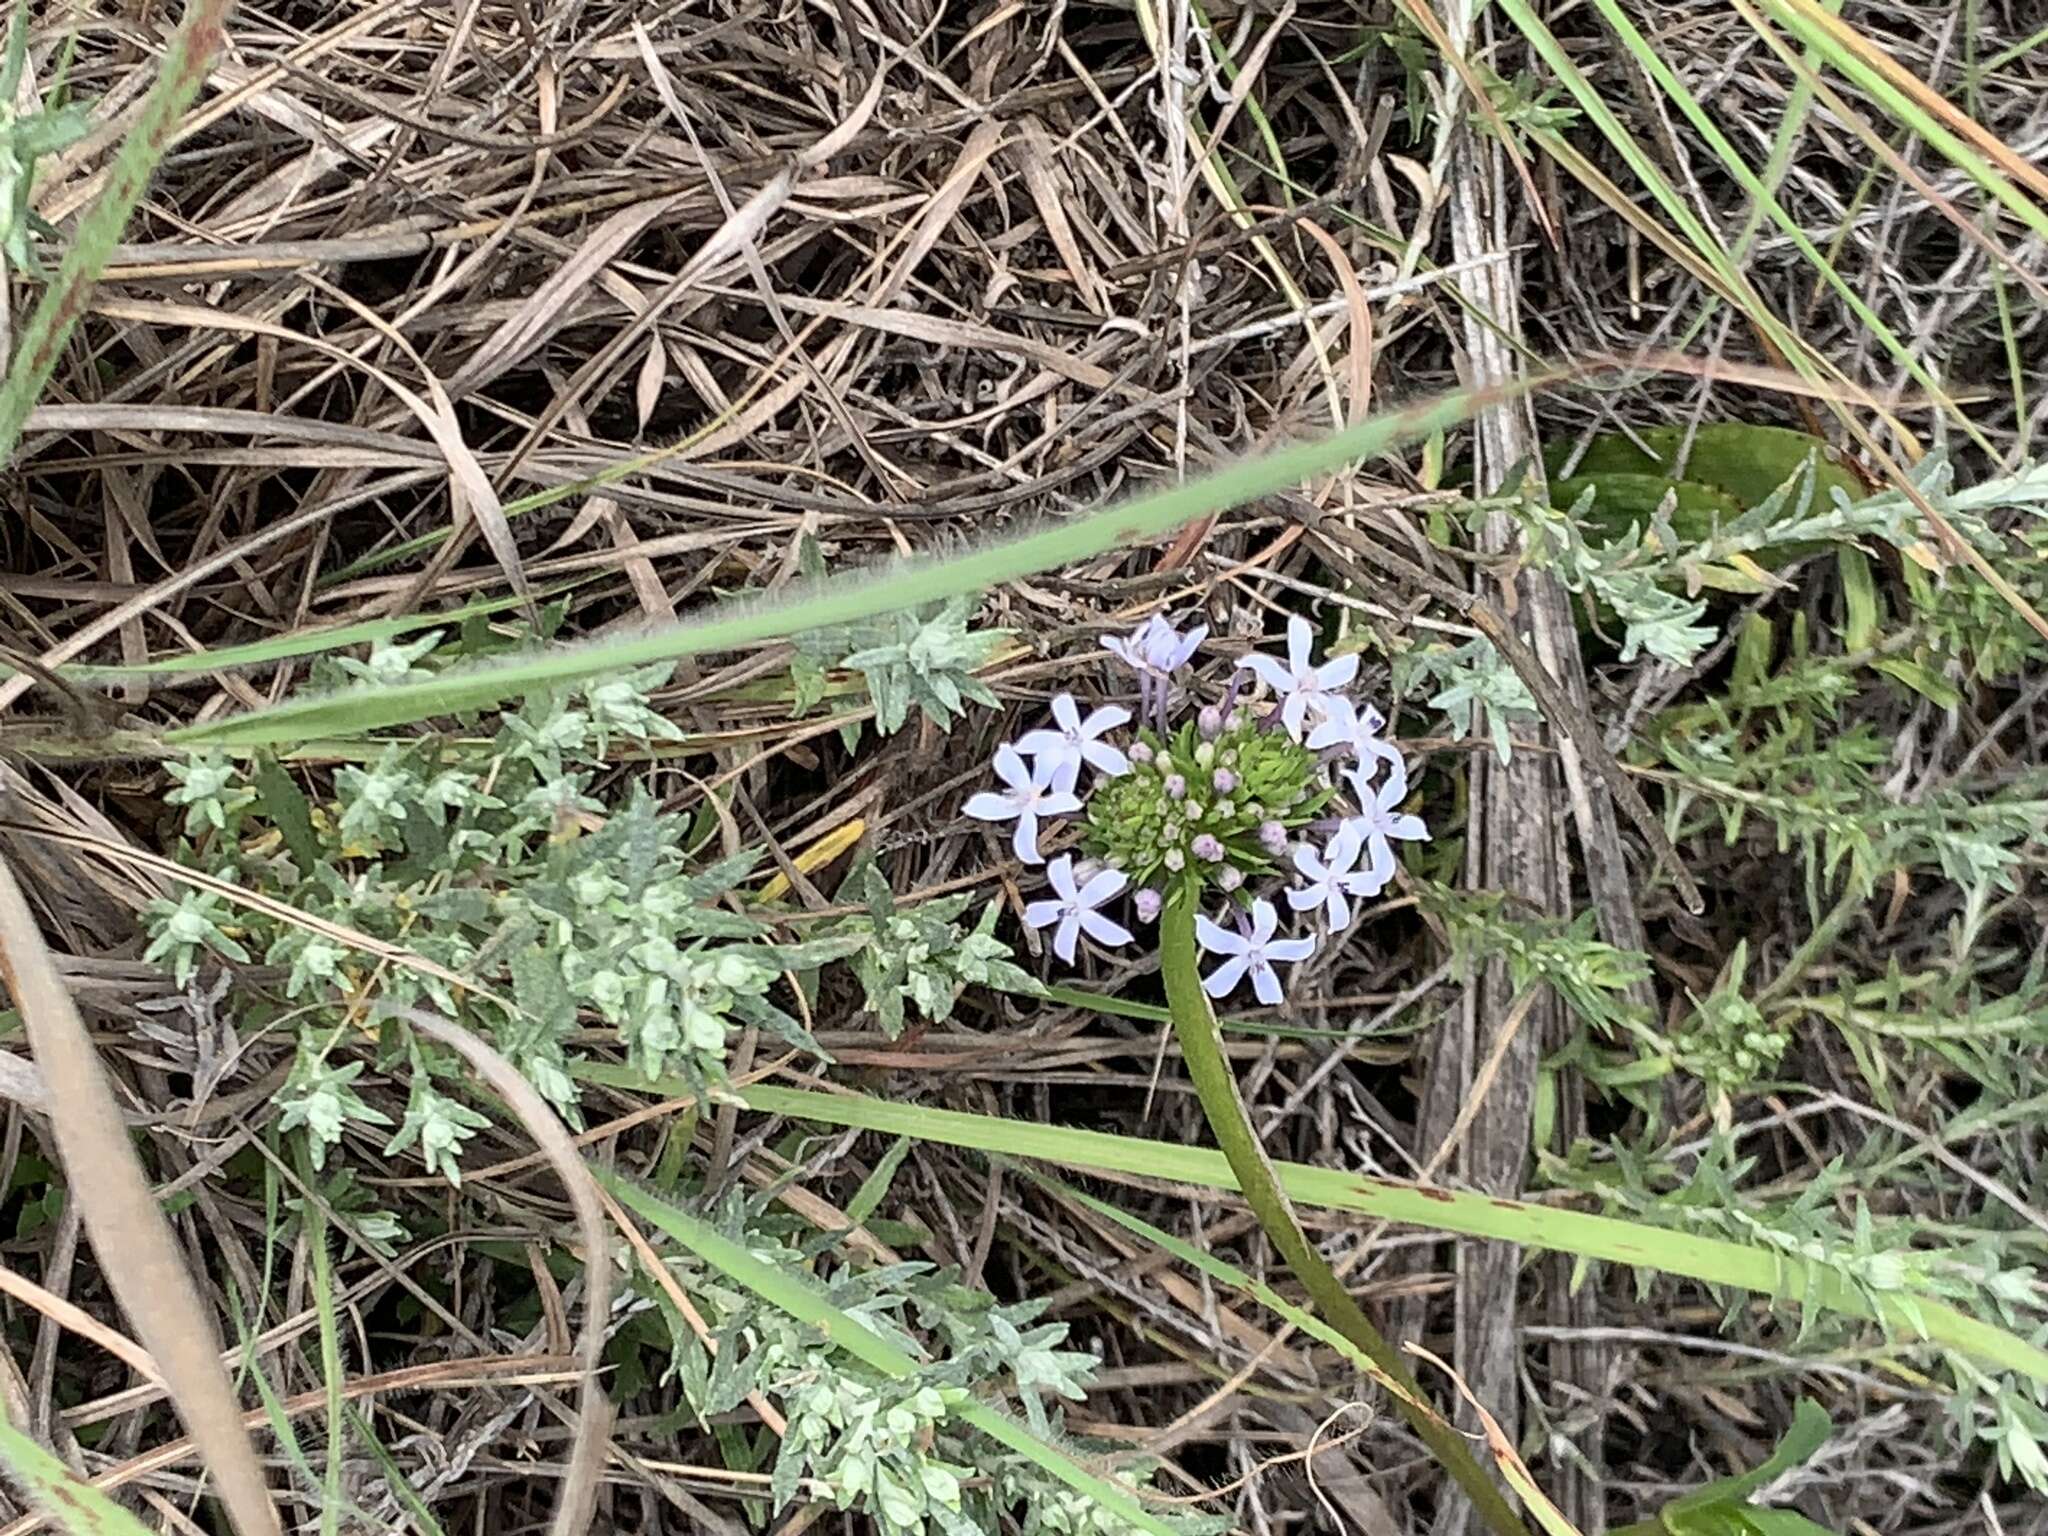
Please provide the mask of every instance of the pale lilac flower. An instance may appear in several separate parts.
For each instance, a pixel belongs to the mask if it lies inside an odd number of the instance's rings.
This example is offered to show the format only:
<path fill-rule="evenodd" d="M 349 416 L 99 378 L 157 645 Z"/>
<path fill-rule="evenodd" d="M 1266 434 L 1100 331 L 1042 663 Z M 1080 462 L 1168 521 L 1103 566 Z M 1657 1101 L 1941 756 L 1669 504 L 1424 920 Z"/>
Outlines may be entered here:
<path fill-rule="evenodd" d="M 1179 670 L 1185 664 L 1208 633 L 1208 625 L 1197 625 L 1185 633 L 1178 631 L 1161 615 L 1155 614 L 1128 637 L 1104 637 L 1101 645 L 1138 673 L 1164 678 Z"/>
<path fill-rule="evenodd" d="M 1267 852 L 1276 856 L 1285 851 L 1288 840 L 1288 832 L 1285 824 L 1277 820 L 1268 820 L 1260 824 L 1257 835 L 1260 844 Z"/>
<path fill-rule="evenodd" d="M 1391 841 L 1427 841 L 1430 835 L 1420 817 L 1398 812 L 1397 807 L 1406 794 L 1405 774 L 1373 788 L 1364 768 L 1347 770 L 1348 778 L 1363 810 L 1359 816 L 1345 819 L 1344 830 L 1356 832 L 1366 857 L 1365 885 L 1352 893 L 1364 896 L 1376 895 L 1392 877 L 1397 865 Z"/>
<path fill-rule="evenodd" d="M 1133 906 L 1135 914 L 1141 922 L 1151 923 L 1157 919 L 1163 907 L 1163 897 L 1161 892 L 1152 888 L 1141 888 L 1133 895 Z"/>
<path fill-rule="evenodd" d="M 1077 938 L 1082 933 L 1105 945 L 1120 946 L 1132 942 L 1132 932 L 1094 910 L 1123 891 L 1128 879 L 1122 871 L 1111 869 L 1098 870 L 1077 886 L 1072 856 L 1063 854 L 1046 865 L 1046 874 L 1057 898 L 1031 902 L 1025 910 L 1025 922 L 1034 929 L 1057 925 L 1052 945 L 1062 962 L 1073 964 Z"/>
<path fill-rule="evenodd" d="M 1221 862 L 1225 855 L 1225 848 L 1221 841 L 1212 834 L 1204 833 L 1194 838 L 1190 845 L 1190 851 L 1196 858 L 1208 863 Z"/>
<path fill-rule="evenodd" d="M 1110 777 L 1128 773 L 1131 763 L 1122 751 L 1099 739 L 1105 733 L 1130 721 L 1130 712 L 1121 706 L 1107 705 L 1096 708 L 1084 720 L 1072 695 L 1064 692 L 1054 698 L 1050 707 L 1058 730 L 1040 729 L 1026 733 L 1015 745 L 1019 753 L 1036 759 L 1035 774 L 1045 778 L 1058 790 L 1072 790 L 1083 763 Z"/>
<path fill-rule="evenodd" d="M 997 747 L 992 764 L 996 775 L 1007 787 L 1007 794 L 984 790 L 970 797 L 962 808 L 964 814 L 975 819 L 994 822 L 1014 820 L 1013 847 L 1020 861 L 1032 865 L 1044 862 L 1037 846 L 1039 817 L 1081 811 L 1081 801 L 1068 790 L 1056 788 L 1047 779 L 1033 775 L 1013 745 L 1005 744 Z"/>
<path fill-rule="evenodd" d="M 1309 660 L 1315 634 L 1307 619 L 1298 614 L 1290 617 L 1288 628 L 1288 660 L 1284 665 L 1278 658 L 1255 651 L 1240 658 L 1239 668 L 1251 671 L 1279 695 L 1282 722 L 1294 740 L 1301 740 L 1312 708 L 1320 720 L 1328 717 L 1331 701 L 1356 676 L 1361 659 L 1355 652 L 1315 666 Z"/>
<path fill-rule="evenodd" d="M 1305 844 L 1295 850 L 1294 865 L 1309 883 L 1286 891 L 1290 908 L 1300 913 L 1321 907 L 1332 932 L 1347 927 L 1351 919 L 1350 897 L 1369 898 L 1385 886 L 1386 879 L 1355 869 L 1363 847 L 1363 838 L 1358 829 L 1348 823 L 1339 830 L 1323 853 Z"/>
<path fill-rule="evenodd" d="M 1167 725 L 1167 704 L 1171 676 L 1187 663 L 1209 631 L 1206 624 L 1194 626 L 1184 633 L 1176 630 L 1163 616 L 1155 614 L 1128 637 L 1105 637 L 1100 644 L 1134 670 L 1138 677 L 1141 712 L 1151 725 L 1163 733 Z"/>
<path fill-rule="evenodd" d="M 1258 1001 L 1269 1007 L 1283 1002 L 1284 992 L 1272 962 L 1299 963 L 1312 954 L 1317 946 L 1313 938 L 1277 939 L 1278 914 L 1271 902 L 1259 898 L 1252 903 L 1250 935 L 1226 929 L 1200 914 L 1196 918 L 1197 937 L 1203 950 L 1226 957 L 1203 981 L 1204 991 L 1214 999 L 1229 994 L 1249 971 Z"/>
<path fill-rule="evenodd" d="M 1385 765 L 1388 782 L 1398 786 L 1397 800 L 1406 796 L 1407 768 L 1398 749 L 1380 735 L 1386 720 L 1374 706 L 1355 707 L 1348 698 L 1333 695 L 1324 702 L 1324 720 L 1312 730 L 1305 744 L 1316 751 L 1339 747 L 1351 754 L 1368 777 L 1374 763 Z"/>

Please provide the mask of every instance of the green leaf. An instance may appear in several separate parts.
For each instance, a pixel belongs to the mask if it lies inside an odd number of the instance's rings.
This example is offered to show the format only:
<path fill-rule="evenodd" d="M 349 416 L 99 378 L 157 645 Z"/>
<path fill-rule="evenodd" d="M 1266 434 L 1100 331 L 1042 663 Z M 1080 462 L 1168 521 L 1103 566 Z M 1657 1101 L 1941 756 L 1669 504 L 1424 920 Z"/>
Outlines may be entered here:
<path fill-rule="evenodd" d="M 0 1455 L 17 1480 L 33 1494 L 55 1523 L 72 1536 L 151 1536 L 150 1529 L 90 1484 L 80 1481 L 54 1456 L 13 1425 L 0 1420 Z"/>
<path fill-rule="evenodd" d="M 297 698 L 244 715 L 168 732 L 167 743 L 253 746 L 364 732 L 488 707 L 535 691 L 705 652 L 735 650 L 812 629 L 840 625 L 992 589 L 1004 583 L 1162 536 L 1192 520 L 1223 511 L 1454 425 L 1502 396 L 1527 393 L 1529 382 L 1495 389 L 1461 392 L 1367 418 L 1335 434 L 1230 464 L 1201 478 L 945 560 L 906 562 L 884 570 L 847 573 L 797 587 L 790 595 L 767 599 L 753 595 L 717 606 L 707 617 L 601 643 L 559 646 L 523 660 L 485 667 L 464 667 L 375 689 L 355 688 Z"/>
<path fill-rule="evenodd" d="M 302 878 L 310 875 L 322 860 L 320 843 L 312 823 L 310 805 L 305 795 L 274 755 L 266 752 L 255 755 L 251 776 L 264 816 L 277 828 Z"/>
<path fill-rule="evenodd" d="M 1920 1300 L 1916 1325 L 1897 1294 L 1877 1295 L 1853 1285 L 1829 1268 L 1761 1247 L 1550 1206 L 1408 1185 L 1305 1164 L 1275 1163 L 1282 1186 L 1292 1200 L 1313 1207 L 1358 1211 L 1368 1217 L 1647 1268 L 1791 1300 L 1843 1315 L 1866 1318 L 2048 1384 L 2048 1350 L 1935 1299 Z M 758 1112 L 919 1138 L 994 1153 L 1220 1189 L 1236 1188 L 1225 1159 L 1215 1150 L 869 1098 L 758 1085 L 739 1090 L 740 1098 Z M 585 1080 L 674 1094 L 691 1091 L 678 1078 L 649 1082 L 625 1068 L 593 1063 L 575 1069 Z"/>
<path fill-rule="evenodd" d="M 768 1304 L 821 1330 L 832 1345 L 886 1376 L 902 1378 L 916 1374 L 917 1362 L 858 1318 L 830 1303 L 808 1279 L 768 1264 L 705 1223 L 594 1164 L 591 1172 L 627 1207 Z M 1093 1474 L 1062 1451 L 970 1397 L 953 1410 L 959 1417 L 1094 1501 L 1106 1511 L 1155 1536 L 1174 1536 L 1170 1528 L 1148 1513 L 1126 1491 Z"/>

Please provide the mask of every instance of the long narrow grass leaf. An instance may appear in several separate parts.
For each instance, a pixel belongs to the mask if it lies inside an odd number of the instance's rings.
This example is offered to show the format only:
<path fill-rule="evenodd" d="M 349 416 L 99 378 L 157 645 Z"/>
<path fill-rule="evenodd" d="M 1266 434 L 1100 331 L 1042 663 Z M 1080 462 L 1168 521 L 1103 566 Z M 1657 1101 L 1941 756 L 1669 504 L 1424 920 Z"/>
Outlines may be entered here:
<path fill-rule="evenodd" d="M 102 1492 L 75 1477 L 60 1460 L 17 1427 L 0 1418 L 0 1460 L 68 1536 L 154 1536 L 148 1527 Z"/>
<path fill-rule="evenodd" d="M 769 1305 L 821 1330 L 831 1343 L 873 1369 L 895 1378 L 912 1376 L 917 1362 L 854 1316 L 833 1305 L 806 1279 L 767 1263 L 699 1219 L 602 1170 L 594 1170 L 620 1202 Z M 981 1403 L 970 1401 L 957 1408 L 964 1420 L 1094 1501 L 1106 1511 L 1155 1536 L 1173 1536 L 1169 1528 L 1148 1513 L 1127 1493 L 1088 1471 L 1067 1454 Z"/>
<path fill-rule="evenodd" d="M 10 462 L 25 424 L 124 229 L 185 110 L 195 96 L 222 41 L 224 25 L 233 8 L 232 0 L 192 0 L 166 49 L 156 79 L 124 138 L 102 192 L 81 219 L 54 277 L 18 335 L 4 380 L 0 380 L 0 464 Z"/>
<path fill-rule="evenodd" d="M 1304 1164 L 1274 1164 L 1289 1199 L 1316 1208 L 1355 1211 L 1372 1218 L 1651 1269 L 1877 1322 L 1897 1335 L 1947 1347 L 2048 1384 L 2048 1350 L 1919 1292 L 1899 1297 L 1858 1287 L 1824 1264 L 1737 1242 L 1546 1205 L 1412 1185 Z M 1211 1189 L 1234 1190 L 1237 1185 L 1221 1152 L 1093 1131 L 1025 1122 L 854 1095 L 755 1085 L 740 1090 L 741 1099 L 757 1111 L 1052 1163 L 1070 1168 L 1145 1177 Z M 629 1068 L 584 1065 L 577 1074 L 592 1081 L 670 1094 L 685 1091 L 679 1079 L 649 1081 Z"/>
<path fill-rule="evenodd" d="M 294 699 L 270 708 L 170 732 L 165 739 L 175 745 L 273 745 L 317 736 L 378 729 L 491 706 L 530 692 L 654 663 L 739 647 L 994 588 L 1001 584 L 1103 554 L 1121 545 L 1151 540 L 1200 517 L 1215 514 L 1448 428 L 1499 399 L 1521 395 L 1542 379 L 1505 386 L 1461 392 L 1368 418 L 1342 431 L 1225 466 L 1202 478 L 948 559 L 907 562 L 894 568 L 829 577 L 780 600 L 742 599 L 719 605 L 703 618 L 593 645 L 564 646 L 506 663 L 456 669 L 421 680 Z"/>

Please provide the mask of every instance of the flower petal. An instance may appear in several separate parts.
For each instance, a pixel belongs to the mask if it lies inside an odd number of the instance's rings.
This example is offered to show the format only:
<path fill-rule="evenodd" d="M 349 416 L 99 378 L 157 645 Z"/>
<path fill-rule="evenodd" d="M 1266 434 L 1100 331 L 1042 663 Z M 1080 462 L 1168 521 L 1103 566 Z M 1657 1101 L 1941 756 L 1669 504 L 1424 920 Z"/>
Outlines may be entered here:
<path fill-rule="evenodd" d="M 1330 872 L 1321 855 L 1309 844 L 1297 844 L 1294 853 L 1293 862 L 1298 872 L 1312 881 L 1325 880 Z"/>
<path fill-rule="evenodd" d="M 1239 670 L 1251 670 L 1257 678 L 1282 695 L 1292 690 L 1292 678 L 1283 665 L 1278 659 L 1260 652 L 1252 652 L 1240 657 L 1238 664 Z"/>
<path fill-rule="evenodd" d="M 1306 887 L 1291 887 L 1287 889 L 1286 896 L 1289 907 L 1296 912 L 1309 911 L 1324 903 L 1331 888 L 1325 880 Z"/>
<path fill-rule="evenodd" d="M 1329 845 L 1326 857 L 1332 873 L 1343 873 L 1351 871 L 1355 866 L 1363 845 L 1363 836 L 1352 823 L 1347 822 L 1342 824 Z"/>
<path fill-rule="evenodd" d="M 1128 883 L 1128 877 L 1122 870 L 1104 869 L 1095 873 L 1081 886 L 1077 898 L 1078 905 L 1085 909 L 1094 910 L 1121 892 Z"/>
<path fill-rule="evenodd" d="M 1222 927 L 1203 914 L 1197 914 L 1195 921 L 1198 941 L 1201 948 L 1211 953 L 1229 955 L 1242 954 L 1248 947 L 1247 942 L 1241 934 Z"/>
<path fill-rule="evenodd" d="M 1110 947 L 1118 947 L 1131 943 L 1134 937 L 1131 931 L 1099 912 L 1084 910 L 1077 914 L 1080 927 L 1091 939 Z"/>
<path fill-rule="evenodd" d="M 1314 640 L 1314 631 L 1308 620 L 1300 614 L 1292 614 L 1288 623 L 1288 658 L 1291 670 L 1297 675 L 1310 671 L 1310 654 Z"/>
<path fill-rule="evenodd" d="M 1019 810 L 1012 840 L 1013 850 L 1022 863 L 1033 865 L 1045 862 L 1037 846 L 1039 826 L 1036 810 L 1030 807 L 1024 807 Z"/>
<path fill-rule="evenodd" d="M 1079 725 L 1079 735 L 1085 738 L 1092 739 L 1129 722 L 1131 714 L 1127 708 L 1117 705 L 1104 705 L 1093 710 Z"/>
<path fill-rule="evenodd" d="M 1318 687 L 1327 690 L 1341 689 L 1349 684 L 1355 677 L 1359 669 L 1361 658 L 1357 651 L 1328 660 L 1314 671 L 1314 676 Z"/>
<path fill-rule="evenodd" d="M 1251 963 L 1247 955 L 1234 953 L 1205 977 L 1202 983 L 1204 991 L 1212 998 L 1222 998 L 1234 989 Z"/>
<path fill-rule="evenodd" d="M 1281 707 L 1282 721 L 1289 735 L 1298 742 L 1303 739 L 1305 719 L 1312 696 L 1308 692 L 1296 691 L 1287 695 Z"/>
<path fill-rule="evenodd" d="M 1073 860 L 1071 854 L 1063 854 L 1046 865 L 1046 874 L 1049 883 L 1062 900 L 1062 904 L 1069 907 L 1078 904 L 1079 898 L 1073 870 Z"/>
<path fill-rule="evenodd" d="M 1080 757 L 1099 772 L 1111 777 L 1120 776 L 1130 771 L 1130 764 L 1126 755 L 1120 750 L 1100 741 L 1086 740 L 1080 748 Z"/>
<path fill-rule="evenodd" d="M 1350 921 L 1350 908 L 1342 883 L 1332 883 L 1328 888 L 1328 894 L 1324 909 L 1326 921 L 1333 932 L 1347 928 Z"/>
<path fill-rule="evenodd" d="M 1043 794 L 1037 799 L 1035 810 L 1037 814 L 1050 816 L 1078 813 L 1082 808 L 1081 801 L 1071 792 L 1074 781 L 1074 773 L 1062 770 L 1061 783 L 1056 783 L 1050 793 Z"/>
<path fill-rule="evenodd" d="M 1078 731 L 1080 719 L 1077 705 L 1071 693 L 1063 692 L 1054 697 L 1051 703 L 1051 713 L 1063 733 L 1070 737 Z"/>
<path fill-rule="evenodd" d="M 1077 939 L 1081 921 L 1080 913 L 1069 908 L 1055 934 L 1053 945 L 1054 951 L 1062 961 L 1070 965 L 1074 962 Z"/>
<path fill-rule="evenodd" d="M 1260 898 L 1253 902 L 1250 910 L 1252 925 L 1252 947 L 1262 946 L 1276 932 L 1278 925 L 1278 912 L 1270 901 Z"/>
<path fill-rule="evenodd" d="M 1375 894 L 1391 880 L 1398 864 L 1388 839 L 1376 833 L 1368 838 L 1366 845 L 1368 864 L 1365 873 L 1379 883 L 1374 888 Z"/>
<path fill-rule="evenodd" d="M 969 797 L 962 807 L 963 814 L 974 819 L 989 821 L 1008 820 L 1019 815 L 1019 807 L 1013 798 L 990 791 L 981 791 Z"/>
<path fill-rule="evenodd" d="M 1025 908 L 1024 921 L 1027 926 L 1034 929 L 1044 928 L 1060 920 L 1066 906 L 1062 901 L 1046 899 L 1030 902 Z"/>
<path fill-rule="evenodd" d="M 1312 936 L 1288 939 L 1275 939 L 1264 946 L 1264 953 L 1268 959 L 1288 963 L 1298 963 L 1307 959 L 1315 952 L 1317 941 Z"/>
<path fill-rule="evenodd" d="M 1262 960 L 1250 967 L 1255 993 L 1260 1003 L 1267 1006 L 1276 1006 L 1284 1001 L 1284 993 L 1277 975 L 1270 965 Z"/>
<path fill-rule="evenodd" d="M 998 778 L 1012 787 L 1020 790 L 1030 786 L 1031 775 L 1022 757 L 1013 745 L 1006 743 L 996 747 L 993 757 L 993 768 Z"/>
<path fill-rule="evenodd" d="M 1400 840 L 1426 841 L 1430 838 L 1427 827 L 1420 817 L 1408 813 L 1390 817 L 1386 829 L 1388 837 Z"/>
<path fill-rule="evenodd" d="M 1057 754 L 1071 750 L 1071 744 L 1063 734 L 1052 730 L 1040 728 L 1027 732 L 1014 743 L 1016 751 L 1023 756 L 1032 757 Z"/>

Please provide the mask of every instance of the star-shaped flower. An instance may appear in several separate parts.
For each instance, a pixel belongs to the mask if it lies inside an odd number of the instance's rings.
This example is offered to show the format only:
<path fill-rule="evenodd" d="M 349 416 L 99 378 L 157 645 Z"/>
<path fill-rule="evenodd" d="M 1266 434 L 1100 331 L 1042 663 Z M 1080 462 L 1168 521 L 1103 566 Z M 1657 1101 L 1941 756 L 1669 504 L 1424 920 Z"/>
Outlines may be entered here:
<path fill-rule="evenodd" d="M 1155 614 L 1128 637 L 1104 637 L 1101 645 L 1138 673 L 1166 677 L 1179 670 L 1191 657 L 1209 631 L 1206 624 L 1198 625 L 1185 632 L 1178 631 L 1161 615 Z"/>
<path fill-rule="evenodd" d="M 1378 710 L 1369 704 L 1360 708 L 1343 695 L 1330 695 L 1323 702 L 1323 721 L 1310 731 L 1305 744 L 1316 751 L 1340 746 L 1352 755 L 1368 777 L 1375 763 L 1385 766 L 1389 782 L 1399 785 L 1396 800 L 1406 795 L 1406 767 L 1399 750 L 1381 736 L 1386 722 Z"/>
<path fill-rule="evenodd" d="M 1271 902 L 1258 898 L 1250 908 L 1252 930 L 1248 935 L 1224 928 L 1201 914 L 1196 917 L 1197 938 L 1203 950 L 1226 957 L 1202 982 L 1205 993 L 1218 999 L 1231 992 L 1249 972 L 1259 1002 L 1270 1007 L 1281 1003 L 1285 995 L 1272 963 L 1300 963 L 1312 954 L 1317 946 L 1314 938 L 1277 939 L 1278 914 Z"/>
<path fill-rule="evenodd" d="M 1099 738 L 1105 733 L 1129 722 L 1130 710 L 1114 705 L 1100 706 L 1082 718 L 1072 694 L 1063 692 L 1052 699 L 1051 710 L 1058 729 L 1038 729 L 1027 733 L 1016 742 L 1017 752 L 1036 759 L 1035 774 L 1046 778 L 1056 789 L 1072 790 L 1083 763 L 1110 777 L 1128 773 L 1131 764 L 1123 752 Z"/>
<path fill-rule="evenodd" d="M 1351 918 L 1350 897 L 1369 898 L 1385 886 L 1386 879 L 1355 869 L 1363 847 L 1363 837 L 1354 825 L 1345 823 L 1322 853 L 1307 844 L 1295 848 L 1294 865 L 1309 883 L 1286 891 L 1290 908 L 1301 913 L 1321 907 L 1332 932 L 1348 927 Z"/>
<path fill-rule="evenodd" d="M 993 760 L 994 773 L 1007 787 L 1007 794 L 984 790 L 968 798 L 962 808 L 964 814 L 975 819 L 994 822 L 1014 820 L 1013 847 L 1020 861 L 1033 865 L 1044 862 L 1037 846 L 1040 817 L 1079 812 L 1082 804 L 1070 789 L 1056 788 L 1048 778 L 1031 773 L 1016 748 L 1006 743 L 996 749 Z"/>
<path fill-rule="evenodd" d="M 1362 808 L 1361 815 L 1344 820 L 1344 830 L 1352 832 L 1360 839 L 1367 861 L 1365 876 L 1367 884 L 1353 893 L 1362 896 L 1376 895 L 1392 877 L 1397 866 L 1392 841 L 1427 841 L 1430 837 L 1423 821 L 1415 815 L 1399 813 L 1396 809 L 1406 794 L 1405 774 L 1372 788 L 1364 768 L 1354 768 L 1346 774 Z"/>
<path fill-rule="evenodd" d="M 1350 683 L 1357 673 L 1361 659 L 1355 652 L 1314 666 L 1309 659 L 1315 633 L 1306 618 L 1297 614 L 1289 618 L 1287 663 L 1265 653 L 1252 652 L 1239 659 L 1240 668 L 1249 670 L 1274 690 L 1280 699 L 1282 722 L 1296 741 L 1302 740 L 1309 713 L 1314 709 L 1319 720 L 1327 719 L 1339 690 Z"/>
<path fill-rule="evenodd" d="M 1083 932 L 1098 942 L 1112 946 L 1126 945 L 1134 937 L 1129 930 L 1095 910 L 1124 890 L 1128 877 L 1120 870 L 1100 869 L 1078 885 L 1071 855 L 1063 854 L 1046 865 L 1046 874 L 1057 898 L 1031 902 L 1025 910 L 1025 922 L 1034 929 L 1057 925 L 1053 941 L 1054 951 L 1064 963 L 1073 964 L 1077 938 Z"/>

